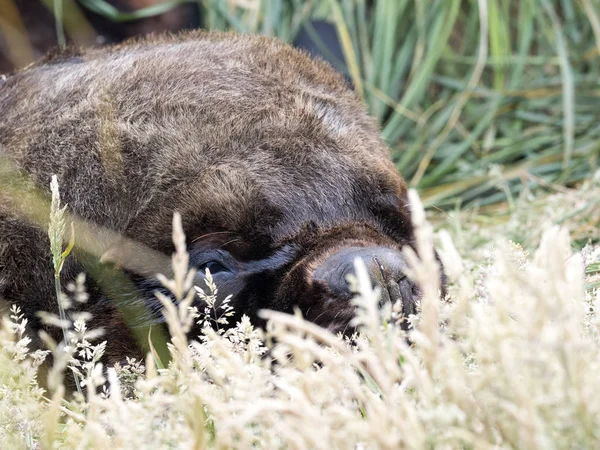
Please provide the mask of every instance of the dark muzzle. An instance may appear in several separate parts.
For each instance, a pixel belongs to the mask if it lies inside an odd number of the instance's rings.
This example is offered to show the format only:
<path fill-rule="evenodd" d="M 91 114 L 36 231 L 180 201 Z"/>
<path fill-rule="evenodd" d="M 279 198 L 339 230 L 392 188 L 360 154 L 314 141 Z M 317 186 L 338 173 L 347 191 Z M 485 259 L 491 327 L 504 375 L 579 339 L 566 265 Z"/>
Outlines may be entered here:
<path fill-rule="evenodd" d="M 406 275 L 407 264 L 400 250 L 382 247 L 348 247 L 330 256 L 319 266 L 315 270 L 313 274 L 313 280 L 326 285 L 330 293 L 339 300 L 350 300 L 354 295 L 347 281 L 347 275 L 355 273 L 354 262 L 355 258 L 361 258 L 366 265 L 373 287 L 379 287 L 381 292 L 381 304 L 388 302 L 402 301 L 404 316 L 416 313 L 416 308 L 419 298 L 419 291 L 415 284 L 408 279 Z"/>

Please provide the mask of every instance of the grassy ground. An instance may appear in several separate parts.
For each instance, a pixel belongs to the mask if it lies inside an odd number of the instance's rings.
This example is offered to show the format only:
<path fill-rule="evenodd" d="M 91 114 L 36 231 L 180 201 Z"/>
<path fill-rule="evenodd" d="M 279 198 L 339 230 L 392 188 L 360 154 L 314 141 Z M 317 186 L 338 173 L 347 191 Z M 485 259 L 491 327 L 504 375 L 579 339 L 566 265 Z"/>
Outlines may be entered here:
<path fill-rule="evenodd" d="M 517 200 L 515 213 L 501 222 L 481 224 L 481 216 L 461 211 L 433 217 L 441 230 L 434 234 L 417 202 L 413 202 L 422 260 L 412 259 L 412 275 L 425 290 L 420 315 L 411 317 L 410 347 L 400 327 L 390 325 L 400 320 L 396 304 L 380 310 L 366 275 L 357 266 L 357 320 L 362 332 L 350 344 L 299 318 L 270 312 L 271 321 L 265 332 L 255 331 L 245 319 L 231 330 L 218 332 L 208 328 L 196 342 L 186 340 L 185 331 L 191 320 L 203 320 L 205 316 L 191 317 L 185 300 L 178 309 L 170 301 L 164 302 L 172 339 L 172 360 L 168 368 L 152 357 L 104 372 L 97 362 L 104 350 L 100 339 L 79 320 L 68 330 L 75 359 L 68 362 L 63 350 L 48 343 L 55 356 L 45 392 L 39 388 L 34 371 L 46 354 L 29 351 L 24 321 L 15 309 L 0 333 L 0 448 L 91 448 L 95 449 L 214 448 L 458 448 L 597 448 L 600 441 L 600 409 L 598 371 L 600 367 L 600 320 L 597 313 L 599 303 L 600 247 L 589 246 L 574 255 L 567 230 L 585 240 L 590 222 L 576 212 L 589 207 L 598 218 L 597 193 L 599 177 L 576 190 L 565 190 L 548 197 Z M 440 299 L 437 293 L 435 258 L 427 250 L 433 238 L 437 243 L 451 281 L 449 298 Z M 66 365 L 80 371 L 85 395 L 66 401 L 61 377 Z M 182 233 L 174 233 L 179 255 L 174 261 L 185 261 Z M 175 274 L 175 284 L 184 284 L 185 268 Z M 522 237 L 523 246 L 510 241 L 507 236 Z M 557 217 L 562 221 L 563 229 L 550 225 Z M 202 286 L 208 295 L 214 287 Z M 97 393 L 90 388 L 104 385 Z"/>

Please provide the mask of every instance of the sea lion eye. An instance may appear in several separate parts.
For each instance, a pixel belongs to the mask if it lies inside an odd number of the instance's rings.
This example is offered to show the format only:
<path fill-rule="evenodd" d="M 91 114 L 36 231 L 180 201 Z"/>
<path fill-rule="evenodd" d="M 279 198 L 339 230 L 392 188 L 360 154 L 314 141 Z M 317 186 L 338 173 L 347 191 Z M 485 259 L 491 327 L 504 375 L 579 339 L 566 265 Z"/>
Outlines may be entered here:
<path fill-rule="evenodd" d="M 203 273 L 208 269 L 212 275 L 214 275 L 221 272 L 229 272 L 229 270 L 225 266 L 220 263 L 216 261 L 208 261 L 199 266 L 197 269 Z"/>

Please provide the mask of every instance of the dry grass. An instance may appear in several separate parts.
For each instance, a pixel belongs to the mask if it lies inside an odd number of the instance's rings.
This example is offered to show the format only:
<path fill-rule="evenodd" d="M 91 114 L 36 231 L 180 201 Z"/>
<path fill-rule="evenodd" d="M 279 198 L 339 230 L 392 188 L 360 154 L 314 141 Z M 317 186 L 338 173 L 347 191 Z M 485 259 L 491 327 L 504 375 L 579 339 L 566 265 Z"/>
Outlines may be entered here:
<path fill-rule="evenodd" d="M 178 307 L 167 301 L 165 313 L 172 337 L 172 361 L 165 369 L 150 355 L 146 361 L 106 370 L 97 362 L 103 346 L 80 321 L 71 325 L 69 338 L 77 363 L 58 357 L 50 373 L 47 393 L 38 387 L 35 373 L 44 353 L 27 351 L 26 325 L 15 309 L 1 334 L 0 363 L 0 448 L 92 448 L 96 449 L 215 448 L 597 448 L 600 437 L 600 401 L 595 394 L 600 388 L 600 318 L 595 314 L 600 296 L 591 283 L 597 274 L 600 251 L 589 246 L 583 253 L 573 253 L 566 228 L 547 227 L 542 219 L 530 233 L 538 233 L 539 246 L 532 254 L 505 238 L 518 223 L 505 222 L 506 234 L 498 233 L 497 225 L 483 227 L 464 213 L 454 216 L 454 236 L 465 258 L 461 258 L 448 231 L 436 235 L 451 282 L 451 297 L 443 300 L 437 296 L 434 261 L 423 249 L 422 260 L 412 257 L 412 276 L 420 282 L 425 292 L 419 317 L 412 317 L 411 346 L 396 323 L 400 318 L 396 306 L 376 309 L 377 296 L 358 263 L 356 280 L 358 321 L 362 331 L 350 344 L 297 317 L 267 311 L 270 322 L 265 332 L 255 330 L 246 319 L 230 330 L 207 330 L 195 341 L 188 342 L 184 335 L 191 322 L 207 318 L 190 306 L 184 238 L 175 219 L 174 280 L 163 280 L 181 300 Z M 78 368 L 87 394 L 66 401 L 60 375 L 67 365 Z M 597 185 L 591 184 L 576 192 L 564 192 L 545 200 L 548 206 L 573 203 L 571 195 L 584 200 Z M 415 201 L 420 246 L 426 249 L 434 236 L 431 229 Z M 476 229 L 487 240 L 485 233 L 495 234 L 492 246 L 464 238 Z M 578 223 L 573 217 L 563 225 L 577 229 Z M 55 357 L 63 353 L 60 346 L 54 348 Z M 208 296 L 215 286 L 203 286 Z"/>

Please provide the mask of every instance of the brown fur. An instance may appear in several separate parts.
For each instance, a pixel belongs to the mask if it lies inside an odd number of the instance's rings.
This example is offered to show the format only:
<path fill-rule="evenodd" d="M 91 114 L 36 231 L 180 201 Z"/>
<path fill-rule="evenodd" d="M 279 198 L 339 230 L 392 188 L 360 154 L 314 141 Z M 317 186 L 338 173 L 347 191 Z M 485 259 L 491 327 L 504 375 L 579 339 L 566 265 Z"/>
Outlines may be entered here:
<path fill-rule="evenodd" d="M 8 155 L 39 189 L 48 191 L 51 175 L 57 174 L 63 199 L 77 217 L 127 236 L 167 255 L 172 251 L 171 224 L 173 211 L 181 212 L 193 262 L 195 254 L 221 248 L 233 255 L 240 278 L 224 281 L 225 289 L 239 290 L 238 309 L 253 316 L 262 307 L 291 311 L 292 305 L 300 305 L 309 318 L 326 325 L 335 318 L 352 314 L 346 305 L 327 310 L 322 301 L 326 287 L 314 285 L 310 277 L 311 270 L 330 253 L 345 246 L 380 246 L 398 249 L 414 242 L 403 182 L 392 163 L 375 123 L 341 77 L 327 65 L 269 38 L 218 33 L 196 32 L 129 42 L 121 46 L 58 57 L 21 72 L 0 83 L 0 154 Z M 0 297 L 20 305 L 31 318 L 38 309 L 55 309 L 48 240 L 43 231 L 10 213 L 0 193 Z M 97 292 L 90 302 L 94 313 L 108 330 L 110 341 L 122 344 L 132 339 L 113 306 Z M 76 254 L 65 269 L 65 281 L 75 276 L 84 257 Z M 123 358 L 124 348 L 114 352 L 114 358 Z"/>

